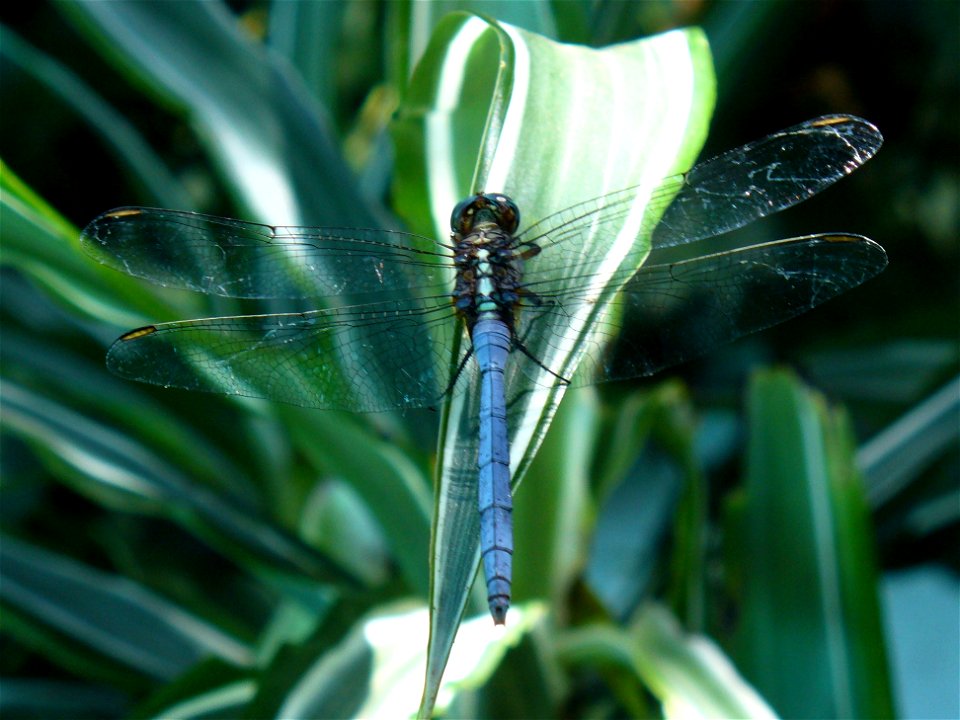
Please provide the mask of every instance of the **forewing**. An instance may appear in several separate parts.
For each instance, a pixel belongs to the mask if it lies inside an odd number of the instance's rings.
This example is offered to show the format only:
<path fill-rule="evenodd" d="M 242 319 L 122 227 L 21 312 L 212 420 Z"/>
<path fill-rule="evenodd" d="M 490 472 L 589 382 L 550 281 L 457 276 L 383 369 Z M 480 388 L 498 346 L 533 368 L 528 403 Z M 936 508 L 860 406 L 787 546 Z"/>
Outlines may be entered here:
<path fill-rule="evenodd" d="M 616 242 L 632 241 L 633 247 L 620 255 L 625 258 L 619 273 L 628 276 L 639 266 L 649 249 L 666 248 L 712 237 L 735 229 L 796 204 L 816 194 L 862 165 L 876 153 L 883 141 L 877 127 L 855 116 L 831 115 L 807 121 L 698 164 L 685 174 L 666 178 L 655 188 L 635 186 L 594 198 L 551 215 L 525 229 L 517 238 L 521 250 L 536 245 L 542 251 L 529 259 L 525 276 L 529 284 L 549 283 L 552 289 L 574 277 L 585 284 L 591 276 L 601 272 L 609 250 Z"/>
<path fill-rule="evenodd" d="M 371 229 L 272 226 L 182 211 L 128 207 L 110 211 L 94 219 L 82 232 L 82 245 L 100 263 L 161 285 L 236 298 L 261 298 L 351 296 L 416 289 L 422 294 L 436 294 L 450 282 L 448 250 L 425 237 L 394 231 Z"/>
<path fill-rule="evenodd" d="M 698 164 L 685 175 L 683 187 L 669 206 L 653 234 L 652 248 L 669 247 L 710 237 L 732 230 L 801 202 L 857 169 L 874 155 L 882 144 L 882 136 L 874 125 L 857 117 L 842 115 L 828 115 L 799 124 Z"/>

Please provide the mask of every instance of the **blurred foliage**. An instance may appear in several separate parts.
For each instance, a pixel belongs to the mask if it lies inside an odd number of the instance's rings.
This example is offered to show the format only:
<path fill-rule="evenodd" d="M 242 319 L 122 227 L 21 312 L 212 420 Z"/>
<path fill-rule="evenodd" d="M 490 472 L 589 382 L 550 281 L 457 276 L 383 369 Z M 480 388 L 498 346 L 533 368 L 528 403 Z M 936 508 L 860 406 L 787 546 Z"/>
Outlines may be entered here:
<path fill-rule="evenodd" d="M 447 11 L 470 9 L 560 40 L 600 46 L 694 23 L 707 32 L 718 72 L 718 104 L 704 157 L 822 113 L 851 112 L 875 122 L 887 140 L 877 158 L 823 196 L 735 233 L 737 245 L 837 229 L 863 233 L 885 246 L 891 265 L 877 279 L 815 312 L 671 372 L 672 378 L 612 385 L 568 397 L 517 498 L 517 525 L 576 536 L 560 567 L 517 577 L 518 600 L 549 600 L 547 618 L 528 602 L 515 635 L 495 645 L 481 617 L 463 667 L 451 661 L 459 692 L 440 703 L 452 716 L 641 716 L 697 710 L 714 716 L 767 710 L 750 685 L 782 716 L 888 715 L 894 702 L 878 601 L 878 574 L 935 564 L 960 572 L 958 329 L 960 325 L 960 5 L 954 2 L 574 2 L 155 3 L 154 24 L 139 34 L 117 22 L 128 4 L 6 4 L 0 12 L 0 156 L 4 162 L 0 268 L 2 390 L 0 708 L 5 717 L 237 716 L 346 716 L 373 712 L 374 676 L 400 657 L 422 670 L 426 626 L 404 598 L 427 598 L 431 489 L 437 426 L 431 413 L 358 417 L 135 386 L 109 376 L 101 360 L 109 340 L 138 323 L 231 311 L 231 306 L 157 289 L 96 266 L 78 250 L 78 228 L 109 207 L 131 204 L 168 206 L 276 222 L 285 198 L 296 198 L 306 223 L 390 223 L 395 159 L 386 128 L 434 25 Z M 583 432 L 594 438 L 577 462 L 586 470 L 559 505 L 546 518 L 536 488 L 563 475 L 556 461 Z M 240 177 L 229 162 L 236 146 L 261 150 L 265 174 Z M 833 599 L 816 632 L 792 635 L 824 597 Z M 752 371 L 788 362 L 816 392 L 784 372 Z M 417 672 L 400 677 L 420 700 Z"/>

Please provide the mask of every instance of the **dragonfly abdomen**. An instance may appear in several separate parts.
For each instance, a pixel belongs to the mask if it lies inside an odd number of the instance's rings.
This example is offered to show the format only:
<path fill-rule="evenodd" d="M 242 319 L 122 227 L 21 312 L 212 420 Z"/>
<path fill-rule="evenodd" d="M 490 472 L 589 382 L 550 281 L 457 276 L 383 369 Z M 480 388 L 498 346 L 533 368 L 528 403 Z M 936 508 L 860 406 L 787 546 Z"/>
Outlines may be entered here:
<path fill-rule="evenodd" d="M 504 373 L 511 345 L 511 333 L 509 327 L 499 318 L 482 316 L 474 325 L 472 334 L 474 355 L 480 370 L 480 418 L 478 464 L 479 476 L 479 503 L 481 534 L 480 544 L 487 584 L 489 608 L 496 624 L 503 624 L 510 601 L 513 544 L 512 537 L 512 501 L 510 487 L 510 464 L 504 381 Z"/>

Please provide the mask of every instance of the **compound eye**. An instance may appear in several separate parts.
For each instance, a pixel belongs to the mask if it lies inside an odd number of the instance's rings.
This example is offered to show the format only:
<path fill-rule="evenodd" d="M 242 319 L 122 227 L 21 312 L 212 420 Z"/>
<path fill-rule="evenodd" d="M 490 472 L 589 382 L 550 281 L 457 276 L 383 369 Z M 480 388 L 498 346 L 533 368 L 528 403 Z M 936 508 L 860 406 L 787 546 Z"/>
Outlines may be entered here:
<path fill-rule="evenodd" d="M 520 222 L 520 212 L 518 207 L 512 199 L 504 195 L 491 195 L 490 198 L 494 201 L 499 224 L 502 229 L 511 234 L 516 231 Z"/>
<path fill-rule="evenodd" d="M 478 196 L 474 195 L 467 198 L 459 202 L 455 207 L 451 215 L 451 230 L 456 233 L 464 234 L 469 232 L 472 227 L 476 209 L 475 207 Z"/>
<path fill-rule="evenodd" d="M 510 216 L 512 219 L 512 223 L 509 232 L 516 232 L 520 224 L 521 218 L 520 212 L 518 206 L 511 200 L 507 197 Z"/>

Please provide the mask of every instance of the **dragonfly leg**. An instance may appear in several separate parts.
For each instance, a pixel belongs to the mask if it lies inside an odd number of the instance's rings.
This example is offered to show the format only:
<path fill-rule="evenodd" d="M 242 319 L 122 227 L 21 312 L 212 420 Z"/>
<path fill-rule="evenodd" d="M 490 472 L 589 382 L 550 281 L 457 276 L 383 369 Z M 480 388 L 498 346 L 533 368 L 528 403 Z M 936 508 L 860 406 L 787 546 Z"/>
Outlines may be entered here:
<path fill-rule="evenodd" d="M 560 375 L 549 368 L 538 358 L 530 352 L 519 338 L 514 338 L 513 343 L 513 347 L 519 350 L 539 367 L 554 377 L 563 385 L 569 385 L 571 380 Z"/>
<path fill-rule="evenodd" d="M 441 395 L 437 398 L 437 402 L 433 405 L 429 406 L 430 410 L 436 409 L 434 405 L 439 405 L 443 399 L 451 395 L 465 368 L 469 360 L 473 355 L 473 349 L 471 346 L 467 351 L 459 363 L 457 368 L 447 386 Z"/>

